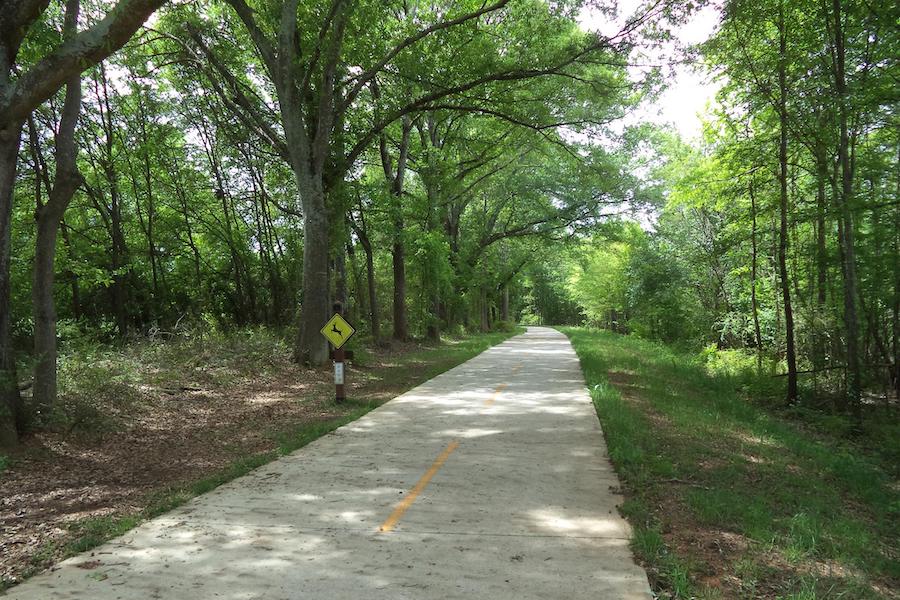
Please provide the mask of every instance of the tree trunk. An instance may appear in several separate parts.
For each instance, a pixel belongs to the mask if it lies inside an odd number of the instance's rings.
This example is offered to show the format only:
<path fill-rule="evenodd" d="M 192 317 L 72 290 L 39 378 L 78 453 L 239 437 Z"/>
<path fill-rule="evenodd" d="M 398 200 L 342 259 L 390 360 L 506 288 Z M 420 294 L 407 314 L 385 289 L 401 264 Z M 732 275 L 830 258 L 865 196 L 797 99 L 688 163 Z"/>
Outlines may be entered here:
<path fill-rule="evenodd" d="M 406 302 L 405 242 L 404 238 L 403 194 L 410 137 L 413 124 L 409 116 L 402 119 L 402 134 L 400 139 L 396 170 L 394 169 L 388 148 L 386 135 L 382 133 L 379 137 L 379 149 L 382 166 L 390 190 L 393 233 L 392 251 L 393 295 L 393 338 L 400 341 L 408 340 L 408 324 Z M 377 87 L 372 90 L 377 95 Z"/>
<path fill-rule="evenodd" d="M 352 275 L 354 291 L 353 296 L 354 300 L 350 314 L 352 319 L 361 320 L 367 312 L 367 295 L 364 293 L 361 273 L 358 264 L 356 251 L 351 239 L 346 245 L 346 252 Z"/>
<path fill-rule="evenodd" d="M 408 327 L 406 305 L 406 282 L 405 259 L 405 245 L 402 239 L 403 223 L 402 218 L 395 220 L 395 239 L 392 248 L 393 296 L 393 338 L 400 341 L 408 340 Z"/>
<path fill-rule="evenodd" d="M 56 312 L 53 294 L 54 289 L 56 244 L 58 228 L 61 217 L 55 210 L 48 210 L 46 205 L 38 213 L 32 295 L 32 304 L 34 316 L 34 368 L 33 400 L 35 412 L 39 415 L 46 416 L 56 402 L 57 392 L 57 347 Z M 54 192 L 60 186 L 61 182 L 57 179 L 54 185 Z M 69 195 L 70 199 L 77 186 L 77 181 Z"/>
<path fill-rule="evenodd" d="M 762 359 L 763 353 L 762 349 L 761 328 L 760 328 L 757 292 L 758 268 L 757 225 L 757 209 L 753 183 L 751 182 L 749 189 L 751 201 L 752 226 L 751 235 L 751 304 L 754 327 L 755 340 L 757 359 L 757 368 L 758 372 L 762 372 Z"/>
<path fill-rule="evenodd" d="M 320 334 L 320 330 L 330 316 L 328 261 L 329 255 L 328 215 L 325 203 L 325 194 L 320 180 L 301 175 L 297 177 L 301 195 L 304 220 L 304 239 L 303 274 L 300 325 L 294 353 L 295 361 L 315 366 L 325 364 L 328 359 L 328 347 L 325 338 Z"/>
<path fill-rule="evenodd" d="M 784 17 L 783 0 L 779 5 L 779 64 L 778 69 L 779 91 L 779 114 L 780 130 L 779 153 L 780 216 L 778 259 L 785 320 L 786 346 L 786 357 L 788 370 L 787 403 L 794 404 L 798 397 L 796 353 L 794 335 L 794 327 L 789 278 L 787 268 L 788 231 L 787 152 L 787 131 L 788 127 L 786 69 L 786 35 Z"/>
<path fill-rule="evenodd" d="M 892 338 L 893 360 L 893 372 L 891 375 L 895 395 L 895 399 L 900 400 L 900 288 L 900 283 L 895 283 L 894 298 L 892 313 Z M 900 276 L 900 269 L 897 265 L 900 261 L 900 259 L 895 259 L 895 282 Z M 895 250 L 895 252 L 900 252 L 900 250 Z"/>
<path fill-rule="evenodd" d="M 18 443 L 18 432 L 24 428 L 24 421 L 11 336 L 11 303 L 10 294 L 11 236 L 13 194 L 15 182 L 19 146 L 23 123 L 18 123 L 0 130 L 0 446 L 9 446 Z"/>
<path fill-rule="evenodd" d="M 892 328 L 893 370 L 892 376 L 895 398 L 900 401 L 900 203 L 894 207 L 894 223 L 892 240 L 893 252 L 893 278 L 894 282 L 893 293 Z M 898 173 L 896 188 L 896 197 L 900 198 L 900 173 Z M 900 147 L 898 147 L 898 160 L 900 160 Z"/>
<path fill-rule="evenodd" d="M 365 255 L 367 282 L 367 288 L 369 308 L 370 326 L 373 342 L 376 346 L 381 343 L 380 318 L 377 295 L 373 250 L 370 241 L 364 232 L 357 230 L 357 234 L 363 247 Z"/>
<path fill-rule="evenodd" d="M 827 275 L 826 232 L 825 207 L 826 197 L 827 163 L 823 155 L 817 159 L 817 192 L 816 248 L 817 286 L 817 303 L 820 310 L 826 305 Z"/>
<path fill-rule="evenodd" d="M 43 416 L 49 415 L 57 397 L 57 319 L 54 294 L 56 243 L 61 220 L 82 179 L 77 167 L 77 149 L 75 145 L 75 130 L 81 109 L 81 85 L 80 74 L 75 74 L 67 81 L 65 98 L 56 140 L 56 165 L 54 182 L 46 204 L 38 207 L 36 213 L 37 227 L 32 296 L 34 319 L 34 367 L 33 400 L 36 413 Z M 80 0 L 67 0 L 63 38 L 71 38 L 76 32 Z"/>
<path fill-rule="evenodd" d="M 501 321 L 508 322 L 510 321 L 509 308 L 509 286 L 504 284 L 502 291 L 501 302 L 501 306 L 500 317 Z"/>
<path fill-rule="evenodd" d="M 848 382 L 847 399 L 856 422 L 861 422 L 861 371 L 858 344 L 859 334 L 858 317 L 856 305 L 857 287 L 857 278 L 855 260 L 854 228 L 850 207 L 853 191 L 853 170 L 851 164 L 849 146 L 847 93 L 845 75 L 845 51 L 842 24 L 842 7 L 841 0 L 833 0 L 835 48 L 835 85 L 839 103 L 839 124 L 840 130 L 839 153 L 839 161 L 841 169 L 840 214 L 842 225 L 839 240 L 842 251 L 842 259 L 844 314 L 846 333 L 847 368 Z"/>

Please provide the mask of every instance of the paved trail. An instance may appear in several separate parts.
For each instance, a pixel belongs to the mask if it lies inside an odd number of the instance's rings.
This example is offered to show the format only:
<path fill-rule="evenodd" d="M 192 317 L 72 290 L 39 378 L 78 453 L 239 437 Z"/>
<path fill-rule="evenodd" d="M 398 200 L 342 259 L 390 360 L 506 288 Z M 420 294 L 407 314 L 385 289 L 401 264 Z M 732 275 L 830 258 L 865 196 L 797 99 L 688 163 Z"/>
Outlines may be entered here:
<path fill-rule="evenodd" d="M 649 600 L 651 596 L 645 573 L 633 562 L 628 548 L 629 528 L 616 511 L 618 481 L 607 459 L 604 441 L 574 352 L 565 336 L 549 328 L 528 328 L 528 333 L 508 340 L 295 453 L 221 487 L 85 555 L 78 556 L 8 592 L 9 597 L 25 600 L 72 598 L 88 600 L 136 599 L 383 599 L 510 598 Z"/>

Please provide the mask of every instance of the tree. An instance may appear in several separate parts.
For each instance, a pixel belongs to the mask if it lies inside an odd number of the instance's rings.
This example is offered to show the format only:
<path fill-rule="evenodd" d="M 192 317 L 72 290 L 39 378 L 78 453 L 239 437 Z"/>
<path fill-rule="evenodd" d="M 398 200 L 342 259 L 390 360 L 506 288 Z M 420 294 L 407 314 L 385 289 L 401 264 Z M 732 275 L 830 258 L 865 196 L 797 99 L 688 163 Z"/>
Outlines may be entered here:
<path fill-rule="evenodd" d="M 16 431 L 25 426 L 19 394 L 14 352 L 10 337 L 10 250 L 13 195 L 16 179 L 18 154 L 23 126 L 31 112 L 58 91 L 70 78 L 102 60 L 123 46 L 134 33 L 155 10 L 164 4 L 166 0 L 121 0 L 96 24 L 68 39 L 37 60 L 24 71 L 16 64 L 19 51 L 32 24 L 38 20 L 47 8 L 48 2 L 41 0 L 9 0 L 0 7 L 0 121 L 0 411 L 0 442 L 15 443 Z"/>
<path fill-rule="evenodd" d="M 395 16 L 382 4 L 352 4 L 337 0 L 317 10 L 298 11 L 297 0 L 284 2 L 279 13 L 255 9 L 241 0 L 226 1 L 245 28 L 241 32 L 226 18 L 227 31 L 214 46 L 197 25 L 189 25 L 190 44 L 181 43 L 190 60 L 202 69 L 210 85 L 239 119 L 274 147 L 295 173 L 304 217 L 304 269 L 301 319 L 295 355 L 306 363 L 320 364 L 327 359 L 326 345 L 317 332 L 328 313 L 328 272 L 329 230 L 339 208 L 329 196 L 360 157 L 388 126 L 408 115 L 427 110 L 443 100 L 495 87 L 501 90 L 521 81 L 543 76 L 567 78 L 570 70 L 615 47 L 609 40 L 579 33 L 563 7 L 549 8 L 535 1 L 512 5 L 506 0 L 491 3 L 465 2 L 450 14 L 424 3 Z M 444 49 L 435 55 L 457 54 L 455 63 L 441 63 L 439 74 L 405 68 L 418 48 Z M 240 53 L 240 39 L 246 35 L 252 43 L 260 67 L 255 81 L 238 75 L 246 70 L 226 60 Z M 541 53 L 529 43 L 533 33 L 518 25 L 517 18 L 526 16 L 554 38 Z M 404 81 L 390 93 L 372 93 L 375 85 L 386 87 L 380 78 L 396 78 Z M 490 46 L 496 38 L 506 38 L 512 51 L 503 56 Z M 278 106 L 270 106 L 262 100 L 268 95 L 270 89 Z M 271 126 L 271 114 L 277 113 L 280 128 Z M 396 302 L 400 318 L 402 303 Z"/>
<path fill-rule="evenodd" d="M 57 389 L 57 350 L 56 309 L 54 300 L 55 262 L 58 230 L 64 214 L 82 180 L 77 164 L 77 150 L 75 142 L 75 131 L 81 108 L 81 73 L 72 73 L 66 84 L 65 97 L 61 112 L 55 147 L 55 174 L 46 204 L 41 202 L 39 197 L 35 213 L 37 224 L 35 263 L 33 279 L 33 307 L 35 324 L 34 339 L 34 389 L 33 394 L 34 408 L 37 412 L 47 414 L 56 401 Z M 67 0 L 62 37 L 63 41 L 71 40 L 77 33 L 80 0 Z"/>

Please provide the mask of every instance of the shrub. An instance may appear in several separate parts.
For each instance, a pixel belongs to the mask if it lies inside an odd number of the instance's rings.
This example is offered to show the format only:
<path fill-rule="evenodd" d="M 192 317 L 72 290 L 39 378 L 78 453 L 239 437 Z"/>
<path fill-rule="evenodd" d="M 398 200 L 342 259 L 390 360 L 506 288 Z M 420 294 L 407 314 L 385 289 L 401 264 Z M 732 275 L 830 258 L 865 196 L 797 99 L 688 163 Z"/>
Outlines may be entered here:
<path fill-rule="evenodd" d="M 497 321 L 494 325 L 493 330 L 499 332 L 510 333 L 516 330 L 516 324 L 512 322 L 508 321 L 504 321 L 500 320 L 502 321 Z"/>

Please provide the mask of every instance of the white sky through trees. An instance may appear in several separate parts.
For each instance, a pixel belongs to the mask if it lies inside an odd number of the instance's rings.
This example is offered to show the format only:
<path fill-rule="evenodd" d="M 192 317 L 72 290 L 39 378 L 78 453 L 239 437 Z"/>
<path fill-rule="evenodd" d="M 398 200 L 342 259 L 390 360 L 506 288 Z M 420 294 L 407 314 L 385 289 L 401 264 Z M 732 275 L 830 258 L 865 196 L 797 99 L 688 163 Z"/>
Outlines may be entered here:
<path fill-rule="evenodd" d="M 675 43 L 670 43 L 659 51 L 655 51 L 647 58 L 656 64 L 672 65 L 674 77 L 667 77 L 667 87 L 657 100 L 645 104 L 628 118 L 628 124 L 648 121 L 659 124 L 672 124 L 686 141 L 698 138 L 702 130 L 701 116 L 713 101 L 718 87 L 703 70 L 678 61 L 684 59 L 678 54 Z M 719 9 L 716 3 L 711 3 L 689 17 L 686 23 L 676 28 L 673 33 L 681 45 L 697 44 L 707 40 L 715 30 L 719 21 Z M 624 22 L 644 3 L 640 0 L 619 0 L 618 5 L 618 14 L 615 19 L 590 9 L 583 11 L 579 19 L 583 28 L 612 36 L 620 30 Z M 633 72 L 638 67 L 630 67 Z"/>

